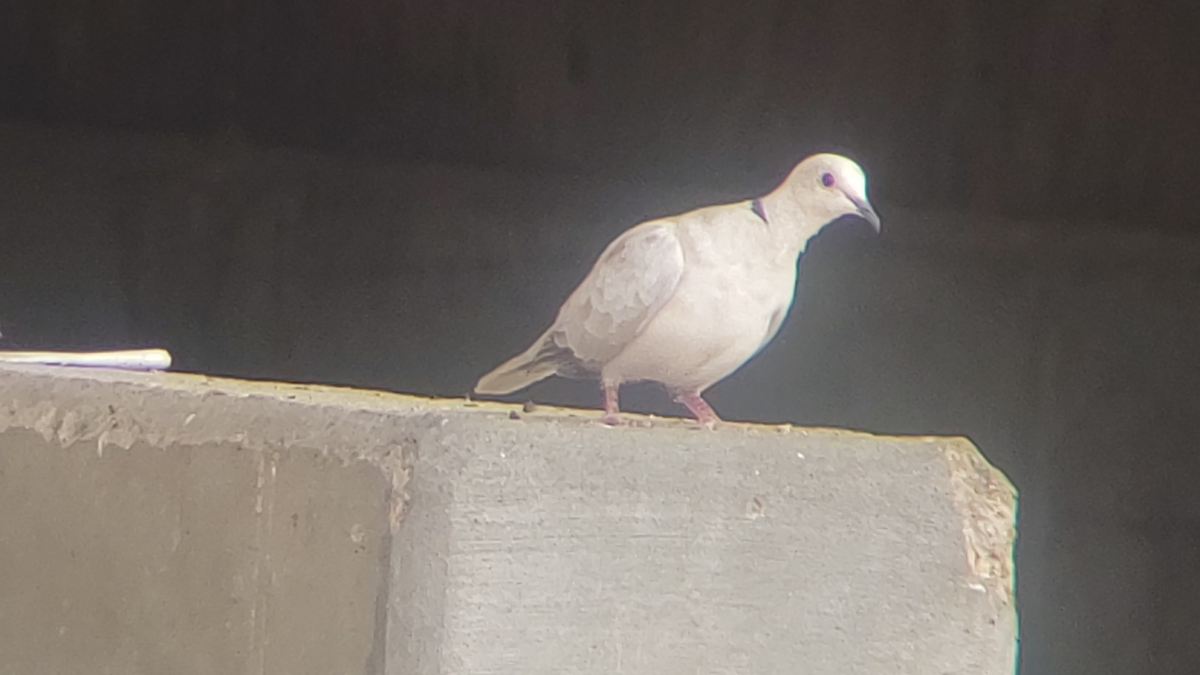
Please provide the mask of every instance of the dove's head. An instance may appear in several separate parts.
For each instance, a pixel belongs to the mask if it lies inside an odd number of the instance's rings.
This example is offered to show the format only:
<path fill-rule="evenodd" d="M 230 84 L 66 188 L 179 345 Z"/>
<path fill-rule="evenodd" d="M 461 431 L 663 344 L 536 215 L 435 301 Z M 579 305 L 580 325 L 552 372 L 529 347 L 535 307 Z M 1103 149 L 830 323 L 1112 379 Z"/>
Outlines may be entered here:
<path fill-rule="evenodd" d="M 853 161 L 837 154 L 816 154 L 807 158 L 797 165 L 776 192 L 786 194 L 785 198 L 804 213 L 807 218 L 819 221 L 818 228 L 844 215 L 853 215 L 863 218 L 878 232 L 880 225 L 880 219 L 868 201 L 866 179 L 863 170 Z"/>

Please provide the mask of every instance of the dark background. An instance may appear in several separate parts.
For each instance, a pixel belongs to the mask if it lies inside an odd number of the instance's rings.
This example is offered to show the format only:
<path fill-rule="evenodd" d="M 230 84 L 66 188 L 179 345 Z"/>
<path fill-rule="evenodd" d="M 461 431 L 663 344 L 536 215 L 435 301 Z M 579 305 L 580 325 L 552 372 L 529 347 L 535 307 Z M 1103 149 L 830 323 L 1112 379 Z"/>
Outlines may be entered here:
<path fill-rule="evenodd" d="M 842 226 L 817 237 L 803 260 L 799 302 L 775 344 L 711 393 L 726 418 L 846 426 L 881 432 L 966 434 L 1015 481 L 1022 494 L 1018 569 L 1026 675 L 1196 673 L 1200 663 L 1200 349 L 1200 242 L 1191 183 L 1200 168 L 1200 5 L 1178 2 L 944 0 L 537 2 L 334 0 L 211 2 L 184 0 L 10 0 L 0 4 L 0 321 L 7 348 L 168 347 L 180 369 L 239 376 L 347 384 L 459 397 L 487 370 L 535 338 L 608 240 L 637 220 L 767 192 L 801 158 L 814 150 L 840 150 L 864 164 L 886 233 L 874 241 Z M 593 385 L 558 381 L 515 398 L 597 406 Z M 625 403 L 636 410 L 676 412 L 659 390 L 632 386 Z"/>

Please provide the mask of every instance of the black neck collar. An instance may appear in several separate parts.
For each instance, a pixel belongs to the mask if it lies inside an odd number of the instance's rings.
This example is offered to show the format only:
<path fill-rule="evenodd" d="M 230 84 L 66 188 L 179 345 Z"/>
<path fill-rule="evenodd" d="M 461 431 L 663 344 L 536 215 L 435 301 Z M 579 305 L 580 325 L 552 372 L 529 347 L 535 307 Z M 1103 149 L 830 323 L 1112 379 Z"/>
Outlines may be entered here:
<path fill-rule="evenodd" d="M 761 199 L 754 199 L 751 204 L 752 211 L 765 223 L 769 223 Z"/>

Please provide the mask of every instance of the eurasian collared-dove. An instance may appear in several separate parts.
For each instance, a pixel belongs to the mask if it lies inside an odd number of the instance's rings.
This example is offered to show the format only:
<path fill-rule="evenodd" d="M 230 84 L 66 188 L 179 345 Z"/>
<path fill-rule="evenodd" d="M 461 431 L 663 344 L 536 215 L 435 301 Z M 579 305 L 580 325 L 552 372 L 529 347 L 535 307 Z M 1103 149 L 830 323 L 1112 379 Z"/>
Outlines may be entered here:
<path fill-rule="evenodd" d="M 774 337 L 793 303 L 799 257 L 809 240 L 826 225 L 844 215 L 859 215 L 879 230 L 879 218 L 868 201 L 865 174 L 852 160 L 833 154 L 817 154 L 799 163 L 780 186 L 760 199 L 702 208 L 676 216 L 643 222 L 614 239 L 560 310 L 554 323 L 531 347 L 481 378 L 474 390 L 481 394 L 508 394 L 555 374 L 568 377 L 599 376 L 604 392 L 604 423 L 618 424 L 618 390 L 623 381 L 659 381 L 704 425 L 721 421 L 701 393 L 751 359 Z"/>

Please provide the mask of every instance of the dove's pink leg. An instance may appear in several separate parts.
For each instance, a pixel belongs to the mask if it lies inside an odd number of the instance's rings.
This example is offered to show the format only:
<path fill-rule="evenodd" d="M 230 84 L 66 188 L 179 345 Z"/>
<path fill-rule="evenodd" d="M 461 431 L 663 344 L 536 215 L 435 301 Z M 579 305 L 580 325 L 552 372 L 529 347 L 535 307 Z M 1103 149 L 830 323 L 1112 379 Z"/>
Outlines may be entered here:
<path fill-rule="evenodd" d="M 703 399 L 699 393 L 693 392 L 676 392 L 675 396 L 675 400 L 687 407 L 688 409 L 702 425 L 709 425 L 721 422 L 721 420 L 710 405 Z"/>
<path fill-rule="evenodd" d="M 615 426 L 620 424 L 618 398 L 620 384 L 605 382 L 602 385 L 603 389 L 605 413 L 601 420 L 605 425 Z"/>

